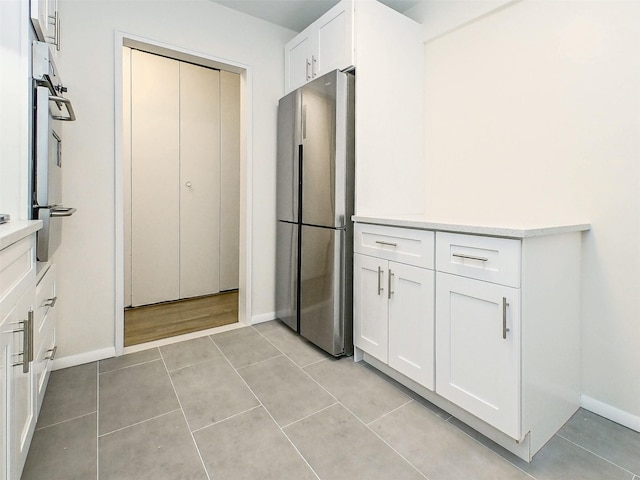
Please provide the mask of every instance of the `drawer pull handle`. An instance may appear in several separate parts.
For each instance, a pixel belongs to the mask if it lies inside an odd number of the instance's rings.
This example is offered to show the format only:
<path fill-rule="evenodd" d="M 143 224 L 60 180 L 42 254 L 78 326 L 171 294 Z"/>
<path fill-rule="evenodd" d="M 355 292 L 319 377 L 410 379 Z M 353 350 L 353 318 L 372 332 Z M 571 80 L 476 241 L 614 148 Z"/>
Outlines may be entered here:
<path fill-rule="evenodd" d="M 57 352 L 57 345 L 51 349 L 47 350 L 48 355 L 45 358 L 45 360 L 54 360 Z"/>
<path fill-rule="evenodd" d="M 383 290 L 382 286 L 381 285 L 381 281 L 382 269 L 379 265 L 378 267 L 378 295 L 381 295 L 381 293 Z"/>
<path fill-rule="evenodd" d="M 458 253 L 452 253 L 452 256 L 455 257 L 466 259 L 476 260 L 485 262 L 489 260 L 487 257 L 482 257 L 469 255 Z"/>
<path fill-rule="evenodd" d="M 396 292 L 392 291 L 392 278 L 394 275 L 390 269 L 389 269 L 388 288 L 388 299 L 391 299 L 392 294 Z"/>
<path fill-rule="evenodd" d="M 509 330 L 509 328 L 507 328 L 507 307 L 509 306 L 509 302 L 508 302 L 506 297 L 503 297 L 503 305 L 502 312 L 503 310 L 502 321 L 502 338 L 505 339 L 507 338 L 507 333 Z"/>
<path fill-rule="evenodd" d="M 397 247 L 397 244 L 395 243 L 388 242 L 377 240 L 374 242 L 381 245 L 383 245 L 395 247 Z"/>
<path fill-rule="evenodd" d="M 55 305 L 57 301 L 57 296 L 52 297 L 54 298 L 49 298 L 43 303 L 43 307 L 55 307 Z"/>

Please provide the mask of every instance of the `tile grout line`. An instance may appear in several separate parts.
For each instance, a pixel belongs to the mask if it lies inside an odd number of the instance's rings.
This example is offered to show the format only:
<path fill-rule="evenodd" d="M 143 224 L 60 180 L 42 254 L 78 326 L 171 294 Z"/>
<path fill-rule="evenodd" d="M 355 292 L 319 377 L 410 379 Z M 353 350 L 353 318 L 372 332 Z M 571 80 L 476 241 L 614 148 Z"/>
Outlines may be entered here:
<path fill-rule="evenodd" d="M 103 375 L 108 374 L 122 370 L 147 364 L 160 360 L 161 360 L 161 356 L 157 358 L 138 363 L 121 367 L 103 372 L 98 371 L 98 375 Z M 159 347 L 153 347 L 156 348 L 159 352 Z M 139 352 L 134 352 L 137 353 Z"/>
<path fill-rule="evenodd" d="M 318 480 L 322 480 L 320 477 L 290 438 L 278 423 L 269 411 L 264 405 L 260 399 L 251 388 L 233 365 L 228 358 L 220 348 L 220 350 L 224 358 L 235 372 L 236 374 L 254 396 L 261 406 L 277 427 L 289 442 L 294 449 L 313 474 L 317 477 Z M 282 351 L 276 347 L 272 344 L 278 351 Z M 257 331 L 254 327 L 254 331 L 258 332 Z M 277 356 L 272 358 L 278 358 Z"/>
<path fill-rule="evenodd" d="M 177 401 L 188 431 L 200 460 L 206 476 L 208 480 L 211 480 L 211 476 L 210 476 L 207 468 L 190 426 L 183 408 L 172 378 L 160 349 L 158 347 L 159 354 L 169 379 Z"/>
<path fill-rule="evenodd" d="M 52 427 L 58 426 L 68 422 L 82 418 L 90 415 L 97 414 L 97 410 L 93 410 L 95 411 L 88 412 L 84 414 L 76 416 L 77 417 L 70 418 L 42 427 L 35 429 L 34 432 L 48 429 Z"/>
<path fill-rule="evenodd" d="M 311 417 L 328 409 L 337 405 L 342 405 L 340 401 L 336 401 L 330 405 L 324 407 L 312 413 L 308 414 L 281 427 L 283 429 L 287 428 L 300 422 Z"/>
<path fill-rule="evenodd" d="M 634 472 L 630 471 L 625 468 L 606 458 L 600 455 L 577 443 L 563 436 L 559 432 L 554 435 L 568 442 L 589 453 L 622 470 L 634 476 L 630 479 L 633 480 L 638 476 Z"/>
<path fill-rule="evenodd" d="M 371 424 L 384 418 L 402 408 L 410 403 L 416 401 L 413 399 L 409 398 L 408 401 L 401 405 L 384 414 L 377 418 L 376 418 L 368 423 L 364 424 L 369 427 Z"/>
<path fill-rule="evenodd" d="M 99 435 L 99 438 L 105 437 L 110 435 L 116 433 L 123 431 L 132 427 L 137 426 L 142 424 L 171 414 L 176 412 L 181 409 L 177 408 L 176 409 L 145 419 L 117 429 L 112 431 L 107 432 L 103 434 Z"/>
<path fill-rule="evenodd" d="M 191 432 L 194 434 L 213 426 L 218 425 L 231 419 L 249 412 L 256 409 L 260 408 L 264 408 L 262 404 L 260 404 L 238 413 L 237 413 L 225 418 L 196 429 Z"/>

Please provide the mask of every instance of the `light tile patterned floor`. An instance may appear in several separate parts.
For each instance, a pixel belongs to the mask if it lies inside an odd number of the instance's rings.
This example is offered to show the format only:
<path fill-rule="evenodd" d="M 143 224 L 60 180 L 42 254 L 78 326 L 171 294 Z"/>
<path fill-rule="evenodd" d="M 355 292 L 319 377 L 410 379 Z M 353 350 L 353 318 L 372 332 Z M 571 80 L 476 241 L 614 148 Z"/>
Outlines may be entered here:
<path fill-rule="evenodd" d="M 22 480 L 224 479 L 294 480 L 350 478 L 354 479 L 505 480 L 640 480 L 640 434 L 580 409 L 552 440 L 527 464 L 368 366 L 354 363 L 352 357 L 335 361 L 278 322 L 274 321 L 94 363 L 53 372 Z"/>

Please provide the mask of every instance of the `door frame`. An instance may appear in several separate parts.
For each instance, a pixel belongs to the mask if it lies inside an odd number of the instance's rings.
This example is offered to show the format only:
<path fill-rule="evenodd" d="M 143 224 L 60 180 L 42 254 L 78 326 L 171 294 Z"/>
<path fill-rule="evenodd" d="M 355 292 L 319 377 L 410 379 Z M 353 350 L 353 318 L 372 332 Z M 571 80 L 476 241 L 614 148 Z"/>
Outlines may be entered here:
<path fill-rule="evenodd" d="M 114 266 L 115 284 L 115 303 L 114 307 L 115 327 L 115 344 L 116 356 L 124 354 L 124 241 L 125 204 L 124 199 L 124 170 L 123 97 L 123 47 L 130 47 L 188 62 L 229 71 L 240 75 L 240 140 L 240 221 L 239 244 L 239 291 L 238 322 L 240 326 L 250 325 L 252 316 L 251 305 L 251 270 L 252 246 L 250 240 L 252 236 L 252 191 L 248 186 L 252 184 L 252 70 L 248 65 L 208 55 L 150 39 L 122 32 L 116 30 L 115 37 L 114 61 L 115 161 L 115 262 Z"/>

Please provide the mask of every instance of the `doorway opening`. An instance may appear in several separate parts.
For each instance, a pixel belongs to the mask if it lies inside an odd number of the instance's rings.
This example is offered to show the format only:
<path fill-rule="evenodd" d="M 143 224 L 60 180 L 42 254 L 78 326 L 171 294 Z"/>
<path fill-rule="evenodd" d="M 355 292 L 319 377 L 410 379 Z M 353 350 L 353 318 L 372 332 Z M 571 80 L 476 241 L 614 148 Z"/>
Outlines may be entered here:
<path fill-rule="evenodd" d="M 248 140 L 249 94 L 250 75 L 248 67 L 119 33 L 116 41 L 116 103 L 116 351 L 117 355 L 124 353 L 124 348 L 173 336 L 198 331 L 205 335 L 221 325 L 244 326 L 250 316 L 249 269 L 250 244 L 247 239 L 251 229 L 249 218 L 250 149 Z M 146 71 L 151 64 L 160 65 L 160 71 Z"/>

